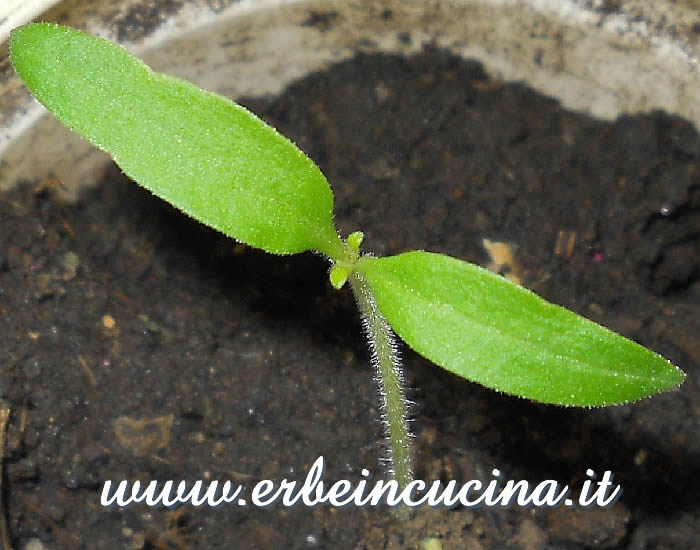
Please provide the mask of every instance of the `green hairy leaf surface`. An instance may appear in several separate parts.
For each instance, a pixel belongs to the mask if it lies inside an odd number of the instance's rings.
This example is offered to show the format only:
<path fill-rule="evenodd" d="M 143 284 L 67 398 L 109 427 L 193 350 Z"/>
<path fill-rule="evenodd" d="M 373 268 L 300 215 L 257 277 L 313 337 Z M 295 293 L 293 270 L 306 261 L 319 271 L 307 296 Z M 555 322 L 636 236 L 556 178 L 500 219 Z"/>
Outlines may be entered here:
<path fill-rule="evenodd" d="M 325 178 L 317 166 L 290 141 L 242 107 L 223 97 L 201 90 L 189 82 L 155 72 L 118 45 L 62 26 L 41 23 L 27 25 L 13 31 L 10 40 L 10 52 L 13 65 L 32 93 L 61 121 L 97 147 L 109 153 L 128 176 L 194 218 L 238 240 L 273 253 L 286 254 L 315 249 L 337 259 L 342 253 L 343 246 L 333 224 L 333 194 Z"/>
<path fill-rule="evenodd" d="M 661 356 L 609 330 L 570 311 L 547 302 L 530 291 L 480 267 L 444 255 L 415 251 L 384 258 L 362 256 L 358 269 L 374 291 L 379 309 L 400 337 L 418 353 L 457 375 L 504 392 L 546 403 L 576 406 L 603 406 L 633 401 L 679 385 L 686 375 Z"/>

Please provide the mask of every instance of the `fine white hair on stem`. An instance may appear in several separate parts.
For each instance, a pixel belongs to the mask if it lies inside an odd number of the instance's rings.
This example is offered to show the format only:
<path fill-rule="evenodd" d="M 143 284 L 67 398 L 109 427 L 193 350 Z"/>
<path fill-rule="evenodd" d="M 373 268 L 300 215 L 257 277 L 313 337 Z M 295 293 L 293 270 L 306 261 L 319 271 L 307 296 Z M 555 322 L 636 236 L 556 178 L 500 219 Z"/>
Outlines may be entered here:
<path fill-rule="evenodd" d="M 368 284 L 360 274 L 354 272 L 348 278 L 362 317 L 363 328 L 368 340 L 381 402 L 380 412 L 388 442 L 386 459 L 390 473 L 403 490 L 413 479 L 411 451 L 411 435 L 408 428 L 408 403 L 404 394 L 404 378 L 401 366 L 399 350 L 392 329 L 378 308 L 375 298 Z"/>

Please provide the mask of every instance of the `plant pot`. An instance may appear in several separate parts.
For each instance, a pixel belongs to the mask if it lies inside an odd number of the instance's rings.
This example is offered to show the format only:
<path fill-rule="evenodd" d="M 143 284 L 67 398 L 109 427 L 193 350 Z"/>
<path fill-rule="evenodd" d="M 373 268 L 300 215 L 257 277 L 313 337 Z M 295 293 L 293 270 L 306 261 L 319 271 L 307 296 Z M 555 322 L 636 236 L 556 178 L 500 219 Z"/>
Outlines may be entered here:
<path fill-rule="evenodd" d="M 491 266 L 551 299 L 658 350 L 690 374 L 682 390 L 626 407 L 590 411 L 548 407 L 497 394 L 454 377 L 404 348 L 414 419 L 417 477 L 490 482 L 497 467 L 503 479 L 552 480 L 580 487 L 588 469 L 613 471 L 625 496 L 609 509 L 494 507 L 423 510 L 407 523 L 398 523 L 384 509 L 227 506 L 173 511 L 138 506 L 104 509 L 99 502 L 103 480 L 229 479 L 250 489 L 257 479 L 302 479 L 317 456 L 326 458 L 326 480 L 360 480 L 363 467 L 381 479 L 381 430 L 372 375 L 351 296 L 330 289 L 322 260 L 314 256 L 274 257 L 234 244 L 182 216 L 127 181 L 105 158 L 47 117 L 40 118 L 7 67 L 3 77 L 3 116 L 10 127 L 2 155 L 2 218 L 9 245 L 0 260 L 1 314 L 6 330 L 0 391 L 11 412 L 5 456 L 8 528 L 18 548 L 37 536 L 50 546 L 99 547 L 195 546 L 379 548 L 416 546 L 428 536 L 442 539 L 443 547 L 566 546 L 691 546 L 700 518 L 691 505 L 697 469 L 697 310 L 700 294 L 697 222 L 700 169 L 697 44 L 688 7 L 658 2 L 633 9 L 625 3 L 524 3 L 354 2 L 241 2 L 232 6 L 131 3 L 120 13 L 105 5 L 58 4 L 45 17 L 119 39 L 153 66 L 240 100 L 297 142 L 323 168 L 336 194 L 336 220 L 343 234 L 362 228 L 367 249 L 384 255 L 412 248 L 432 249 Z"/>

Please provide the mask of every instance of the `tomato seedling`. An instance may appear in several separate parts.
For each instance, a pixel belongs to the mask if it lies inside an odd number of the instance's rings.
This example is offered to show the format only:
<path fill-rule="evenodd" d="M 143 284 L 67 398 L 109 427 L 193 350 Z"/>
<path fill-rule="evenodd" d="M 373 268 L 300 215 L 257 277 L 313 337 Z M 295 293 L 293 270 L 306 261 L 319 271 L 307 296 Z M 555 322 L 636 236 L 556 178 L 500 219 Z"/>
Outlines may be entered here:
<path fill-rule="evenodd" d="M 572 406 L 604 406 L 630 402 L 680 385 L 686 375 L 661 356 L 577 314 L 543 300 L 534 293 L 480 267 L 449 256 L 419 250 L 382 258 L 361 252 L 362 232 L 353 232 L 343 241 L 333 223 L 333 192 L 319 168 L 289 140 L 241 106 L 228 99 L 200 89 L 187 81 L 157 73 L 117 44 L 62 26 L 38 22 L 13 30 L 10 41 L 11 62 L 29 89 L 61 122 L 110 155 L 130 178 L 187 214 L 237 240 L 277 255 L 311 251 L 322 254 L 330 263 L 329 279 L 336 290 L 349 283 L 361 313 L 379 381 L 392 475 L 402 488 L 412 480 L 411 453 L 402 376 L 393 331 L 419 354 L 459 376 L 503 392 L 545 403 Z"/>

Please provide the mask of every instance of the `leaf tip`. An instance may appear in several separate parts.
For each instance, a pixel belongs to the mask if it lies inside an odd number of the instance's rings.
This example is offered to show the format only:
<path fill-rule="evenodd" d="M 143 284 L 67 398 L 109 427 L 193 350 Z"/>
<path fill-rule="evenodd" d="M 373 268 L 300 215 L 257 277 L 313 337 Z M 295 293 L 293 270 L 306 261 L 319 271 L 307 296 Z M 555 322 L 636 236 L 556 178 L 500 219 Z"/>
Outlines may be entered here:
<path fill-rule="evenodd" d="M 349 270 L 345 267 L 335 264 L 330 268 L 329 278 L 332 285 L 334 289 L 338 290 L 342 288 L 347 280 L 349 274 Z"/>

